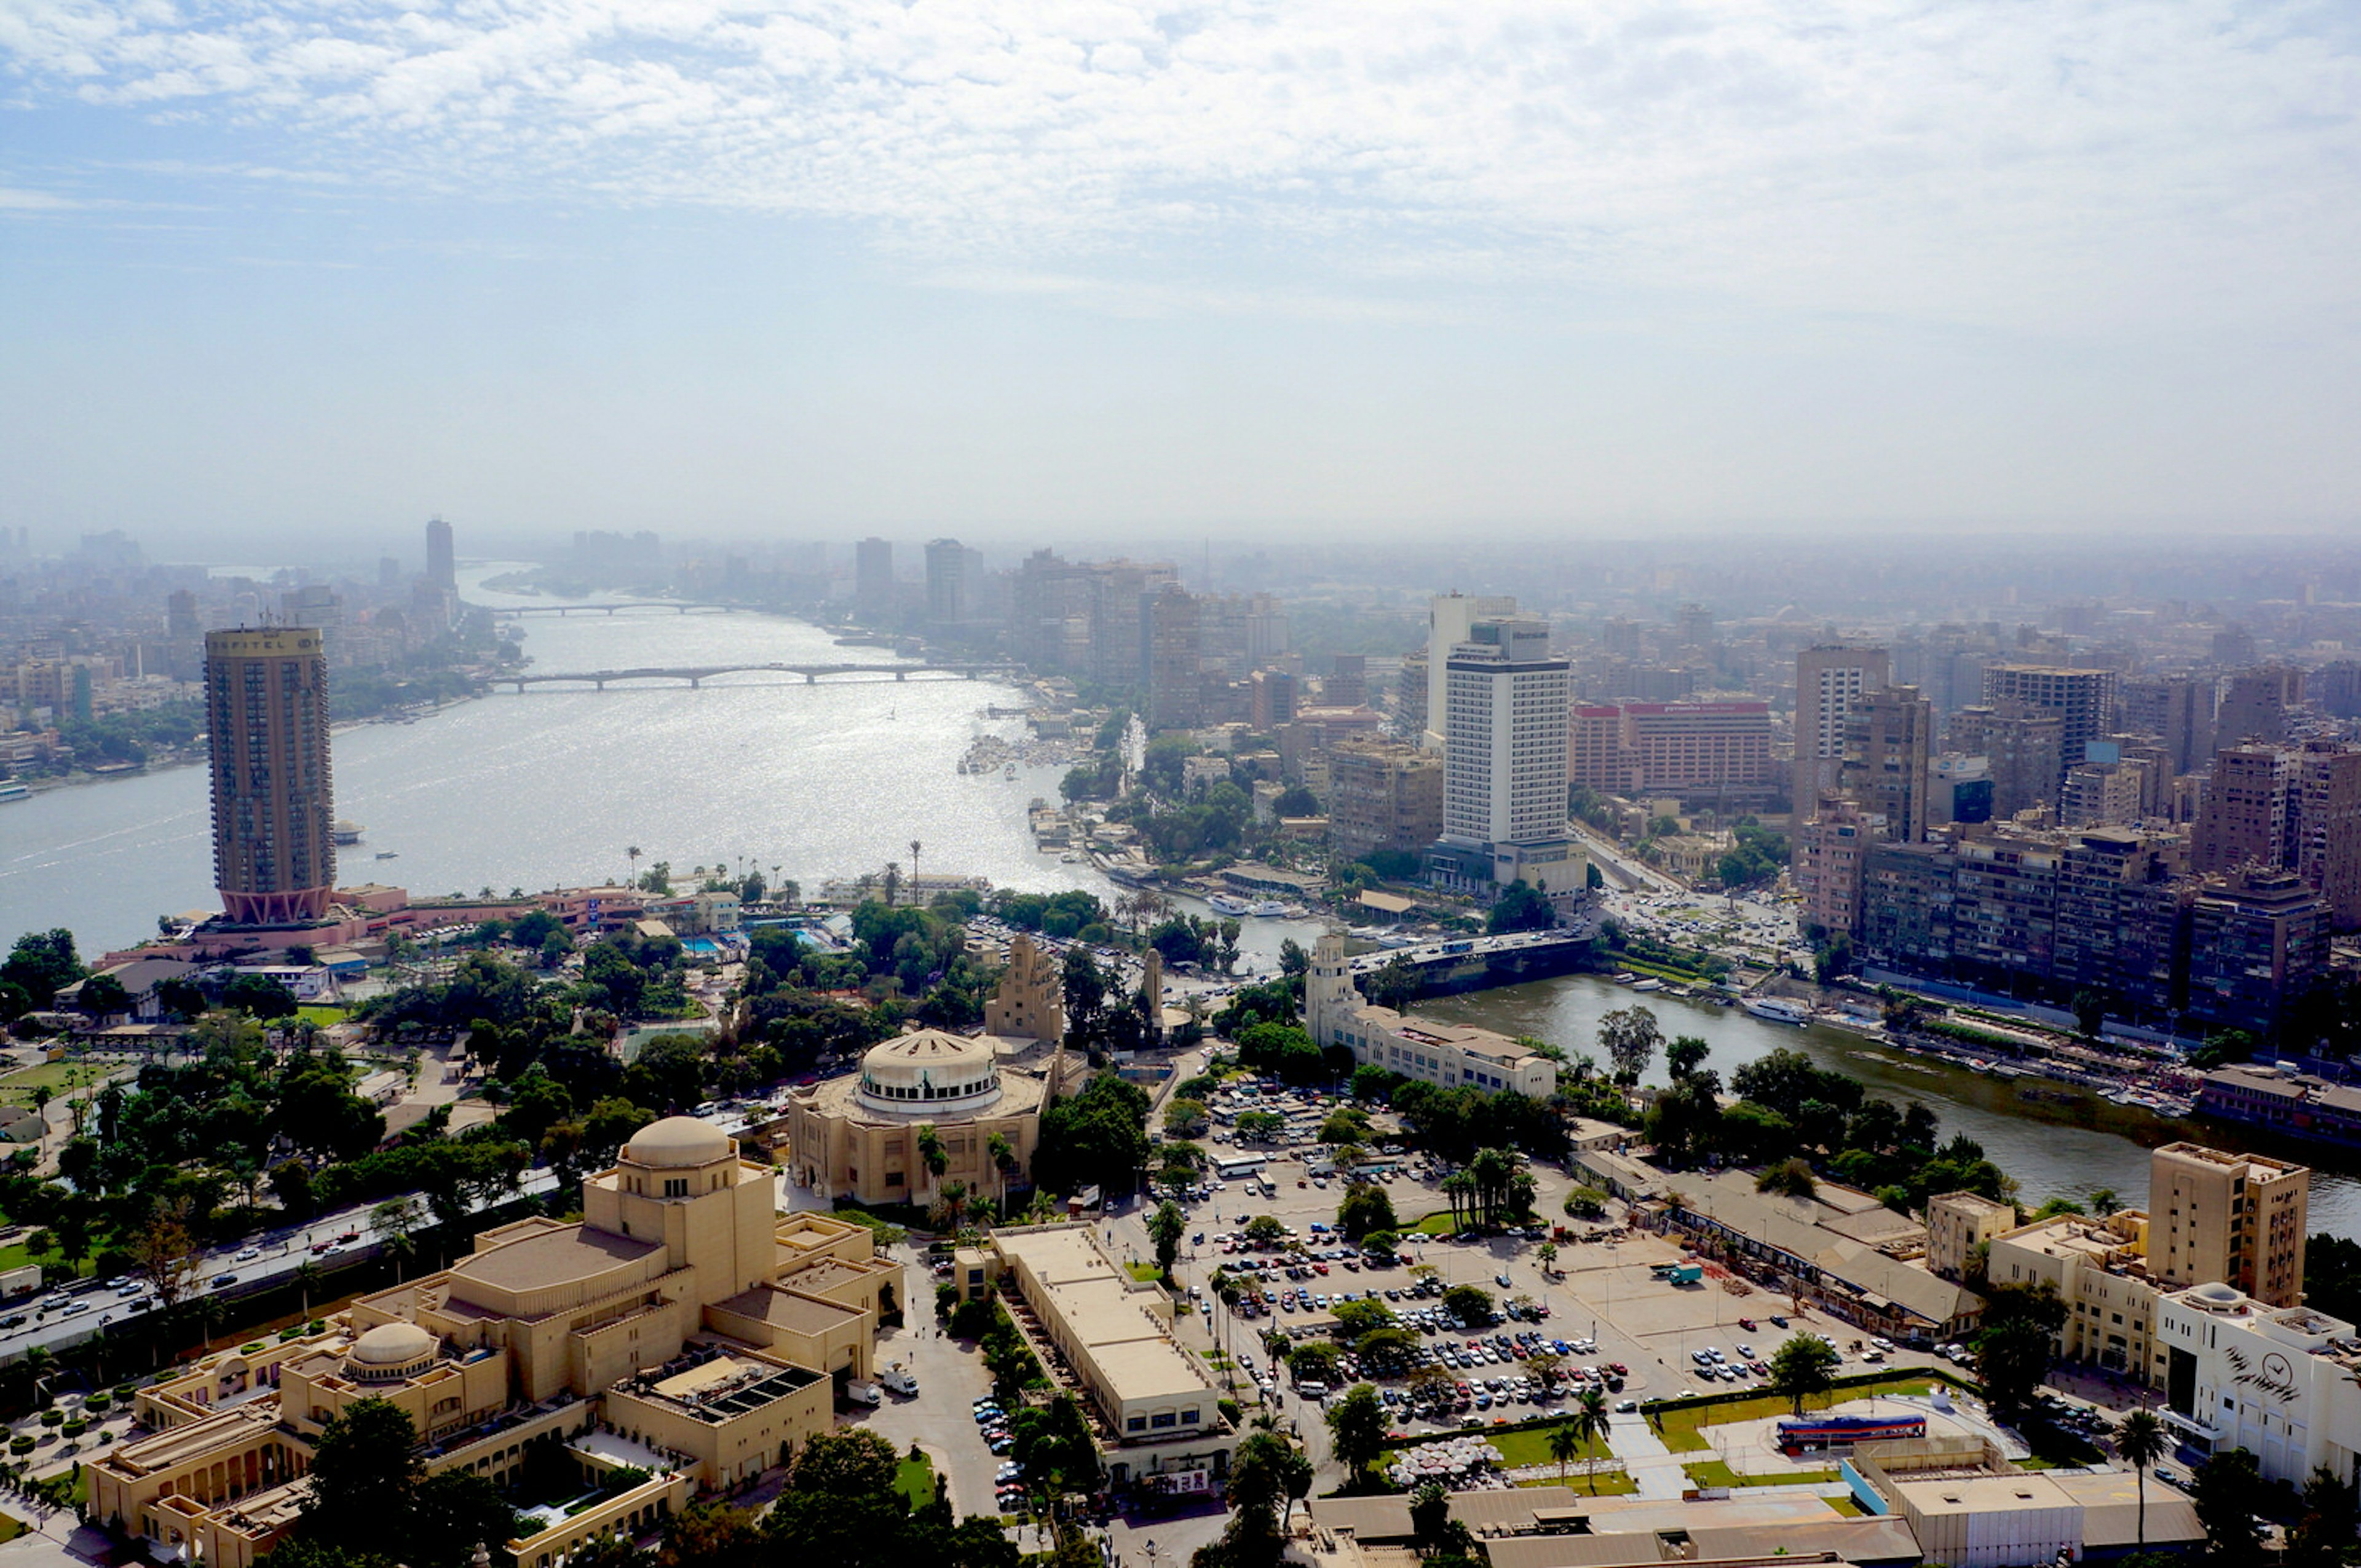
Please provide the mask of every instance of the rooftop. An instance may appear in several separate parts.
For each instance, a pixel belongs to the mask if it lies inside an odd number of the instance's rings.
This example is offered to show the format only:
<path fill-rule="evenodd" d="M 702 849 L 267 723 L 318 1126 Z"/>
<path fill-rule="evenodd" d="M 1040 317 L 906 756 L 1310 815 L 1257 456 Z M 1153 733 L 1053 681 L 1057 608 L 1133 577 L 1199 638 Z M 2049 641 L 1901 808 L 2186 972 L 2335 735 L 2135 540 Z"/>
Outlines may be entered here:
<path fill-rule="evenodd" d="M 470 1281 L 514 1292 L 586 1280 L 663 1251 L 659 1244 L 625 1237 L 577 1224 L 561 1226 L 521 1240 L 505 1243 L 461 1260 L 449 1270 L 456 1292 Z"/>

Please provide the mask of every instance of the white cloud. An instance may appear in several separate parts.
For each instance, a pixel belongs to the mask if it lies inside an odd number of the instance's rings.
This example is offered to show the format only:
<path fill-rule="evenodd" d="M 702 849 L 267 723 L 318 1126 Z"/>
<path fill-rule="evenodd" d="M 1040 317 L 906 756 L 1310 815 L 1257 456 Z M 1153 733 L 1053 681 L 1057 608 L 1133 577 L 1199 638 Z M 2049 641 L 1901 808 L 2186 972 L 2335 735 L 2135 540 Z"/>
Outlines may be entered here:
<path fill-rule="evenodd" d="M 725 205 L 865 224 L 890 247 L 942 266 L 1057 269 L 1204 254 L 1213 241 L 1381 288 L 1400 280 L 1517 278 L 1688 291 L 1833 313 L 1899 311 L 2017 327 L 2098 317 L 2210 319 L 2347 307 L 2356 222 L 2361 30 L 2347 13 L 2301 3 L 2105 0 L 1699 0 L 1697 4 L 1316 0 L 1161 5 L 1115 0 L 0 0 L 0 60 L 34 93 L 260 126 L 257 160 L 447 188 Z"/>

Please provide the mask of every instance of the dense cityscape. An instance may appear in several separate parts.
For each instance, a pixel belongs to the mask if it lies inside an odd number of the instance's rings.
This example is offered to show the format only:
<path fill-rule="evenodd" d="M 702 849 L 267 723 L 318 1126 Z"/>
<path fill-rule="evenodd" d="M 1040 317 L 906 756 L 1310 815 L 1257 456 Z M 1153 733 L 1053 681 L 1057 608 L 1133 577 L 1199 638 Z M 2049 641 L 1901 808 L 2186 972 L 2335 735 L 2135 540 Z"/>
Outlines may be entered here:
<path fill-rule="evenodd" d="M 2361 572 L 2349 550 L 2161 551 L 2137 571 L 2028 550 L 2012 574 L 1635 545 L 1610 568 L 1562 577 L 1469 556 L 1440 592 L 1415 554 L 1091 560 L 958 543 L 717 546 L 587 532 L 543 558 L 474 559 L 441 518 L 369 572 L 161 565 L 120 532 L 49 554 L 8 539 L 0 621 L 13 687 L 0 812 L 82 811 L 203 779 L 207 835 L 170 840 L 117 891 L 158 909 L 146 930 L 21 861 L 12 869 L 1 1329 L 14 1510 L 81 1558 L 313 1565 L 741 1563 L 820 1548 L 856 1559 L 1262 1567 L 1339 1557 L 1564 1568 L 1696 1559 L 2004 1565 L 2082 1558 L 2343 1561 L 2361 1433 L 2361 1088 L 2349 1087 L 2361 929 Z M 403 886 L 432 830 L 384 850 L 343 752 L 543 703 L 803 704 L 827 687 L 841 704 L 799 733 L 948 726 L 880 863 L 802 861 L 708 811 L 619 824 L 594 881 L 548 850 L 536 888 L 507 860 L 475 894 Z M 982 794 L 1019 870 L 982 875 L 943 813 Z M 862 813 L 852 777 L 810 784 L 810 814 Z M 2092 1138 L 2065 1160 L 1986 1143 Z"/>

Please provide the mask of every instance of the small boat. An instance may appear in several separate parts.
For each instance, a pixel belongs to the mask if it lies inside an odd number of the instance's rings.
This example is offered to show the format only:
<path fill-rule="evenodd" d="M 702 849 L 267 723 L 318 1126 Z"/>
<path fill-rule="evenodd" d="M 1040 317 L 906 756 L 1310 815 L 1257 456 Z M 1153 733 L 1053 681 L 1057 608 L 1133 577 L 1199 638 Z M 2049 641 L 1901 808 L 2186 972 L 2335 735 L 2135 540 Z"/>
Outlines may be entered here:
<path fill-rule="evenodd" d="M 1249 914 L 1251 907 L 1246 901 L 1225 894 L 1215 894 L 1209 896 L 1207 903 L 1216 914 L 1231 917 L 1241 917 Z"/>
<path fill-rule="evenodd" d="M 1060 862 L 1067 864 L 1078 863 L 1080 858 L 1078 854 L 1069 852 L 1060 856 Z"/>
<path fill-rule="evenodd" d="M 1751 1014 L 1774 1022 L 1798 1025 L 1807 1023 L 1811 1016 L 1811 1010 L 1801 1003 L 1787 998 L 1773 996 L 1745 998 L 1741 1004 Z"/>
<path fill-rule="evenodd" d="M 331 837 L 334 843 L 339 846 L 357 846 L 361 840 L 364 829 L 362 825 L 346 819 L 335 819 L 332 826 Z"/>
<path fill-rule="evenodd" d="M 374 858 L 379 861 L 388 861 L 398 857 L 398 851 L 379 851 L 375 854 Z"/>
<path fill-rule="evenodd" d="M 1249 905 L 1247 914 L 1258 917 L 1282 917 L 1288 914 L 1288 906 L 1279 900 L 1262 900 Z"/>
<path fill-rule="evenodd" d="M 1635 992 L 1650 992 L 1662 991 L 1665 989 L 1664 983 L 1660 978 L 1650 977 L 1636 981 L 1631 988 Z"/>
<path fill-rule="evenodd" d="M 0 801 L 12 801 L 28 798 L 31 793 L 29 786 L 19 779 L 0 780 Z"/>
<path fill-rule="evenodd" d="M 1018 770 L 1016 764 L 1013 762 L 1005 765 L 1003 775 L 1005 780 L 1014 782 L 1018 776 Z"/>

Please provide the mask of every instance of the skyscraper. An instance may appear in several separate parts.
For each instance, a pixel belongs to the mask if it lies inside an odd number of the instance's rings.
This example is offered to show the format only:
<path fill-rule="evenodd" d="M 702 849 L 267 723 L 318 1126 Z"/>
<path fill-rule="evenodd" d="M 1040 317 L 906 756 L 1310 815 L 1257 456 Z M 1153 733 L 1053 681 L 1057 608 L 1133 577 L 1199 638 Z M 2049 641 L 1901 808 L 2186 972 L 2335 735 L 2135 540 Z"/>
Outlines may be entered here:
<path fill-rule="evenodd" d="M 453 532 L 450 523 L 436 516 L 426 524 L 426 578 L 432 585 L 446 590 L 456 590 L 456 561 Z"/>
<path fill-rule="evenodd" d="M 1446 751 L 1449 660 L 1455 648 L 1467 640 L 1474 622 L 1483 618 L 1514 616 L 1517 601 L 1508 597 L 1471 597 L 1455 592 L 1433 598 L 1430 608 L 1430 632 L 1427 662 L 1428 695 L 1422 742 L 1429 751 Z"/>
<path fill-rule="evenodd" d="M 2158 1147 L 2151 1156 L 2148 1259 L 2152 1271 L 2173 1287 L 2224 1282 L 2276 1307 L 2294 1307 L 2301 1298 L 2311 1169 L 2257 1155 L 2233 1154 L 2188 1142 Z"/>
<path fill-rule="evenodd" d="M 1443 835 L 1437 869 L 1445 880 L 1473 885 L 1487 882 L 1501 885 L 1521 879 L 1554 894 L 1569 894 L 1581 889 L 1587 866 L 1572 850 L 1566 818 L 1569 661 L 1550 656 L 1548 626 L 1540 620 L 1501 617 L 1477 620 L 1449 655 Z"/>
<path fill-rule="evenodd" d="M 1846 715 L 1865 694 L 1889 685 L 1891 665 L 1884 648 L 1821 644 L 1798 652 L 1795 720 L 1795 758 L 1790 803 L 1799 818 L 1813 810 L 1822 797 L 1838 794 L 1844 748 Z"/>
<path fill-rule="evenodd" d="M 1147 725 L 1150 730 L 1194 727 L 1202 722 L 1202 673 L 1199 601 L 1176 584 L 1167 584 L 1144 598 L 1140 610 L 1143 642 L 1141 662 L 1147 686 Z"/>
<path fill-rule="evenodd" d="M 859 614 L 873 618 L 889 615 L 895 602 L 892 543 L 875 536 L 862 539 L 856 546 L 855 606 Z"/>
<path fill-rule="evenodd" d="M 943 538 L 930 542 L 926 547 L 928 609 L 929 622 L 938 626 L 956 625 L 969 619 L 971 587 L 968 581 L 969 552 L 954 539 Z"/>
<path fill-rule="evenodd" d="M 237 925 L 284 925 L 316 920 L 325 913 L 335 877 L 326 657 L 322 631 L 313 628 L 269 627 L 213 631 L 205 638 L 205 674 L 216 884 L 228 919 Z"/>
<path fill-rule="evenodd" d="M 2122 696 L 2124 729 L 2153 736 L 2160 742 L 2174 773 L 2194 773 L 2211 754 L 2214 696 L 2212 682 L 2185 674 L 2132 679 L 2124 683 Z"/>
<path fill-rule="evenodd" d="M 2225 684 L 2219 707 L 2216 731 L 2222 744 L 2235 745 L 2246 742 L 2277 743 L 2288 738 L 2287 710 L 2303 701 L 2303 674 L 2288 666 L 2265 666 L 2237 672 Z"/>
<path fill-rule="evenodd" d="M 1933 710 L 1915 686 L 1883 687 L 1861 696 L 1846 715 L 1844 751 L 1839 772 L 1841 792 L 1871 816 L 1883 817 L 1887 836 L 1898 842 L 1916 842 L 1926 836 Z"/>

